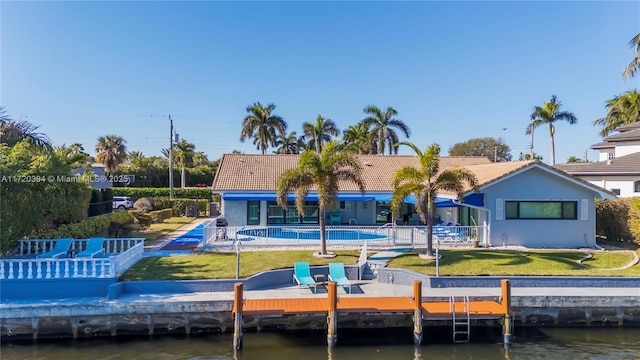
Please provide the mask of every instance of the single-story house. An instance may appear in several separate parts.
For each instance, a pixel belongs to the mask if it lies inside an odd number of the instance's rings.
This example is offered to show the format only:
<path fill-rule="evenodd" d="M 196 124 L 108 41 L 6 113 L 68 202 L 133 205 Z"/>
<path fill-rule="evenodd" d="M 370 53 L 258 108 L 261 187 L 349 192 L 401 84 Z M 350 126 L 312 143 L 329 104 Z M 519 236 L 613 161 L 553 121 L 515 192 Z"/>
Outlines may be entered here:
<path fill-rule="evenodd" d="M 440 157 L 440 168 L 464 167 L 475 173 L 479 181 L 479 192 L 468 189 L 462 202 L 452 193 L 438 193 L 436 217 L 446 222 L 458 223 L 464 226 L 479 226 L 485 228 L 484 245 L 521 245 L 529 247 L 595 247 L 595 198 L 615 198 L 613 193 L 535 160 L 514 162 L 494 163 L 483 157 Z M 226 154 L 222 157 L 211 191 L 221 195 L 221 211 L 230 226 L 297 226 L 318 224 L 318 216 L 326 216 L 327 224 L 378 225 L 394 222 L 400 225 L 415 225 L 419 220 L 413 210 L 412 199 L 408 198 L 397 220 L 390 212 L 390 200 L 393 194 L 392 176 L 397 169 L 408 165 L 419 167 L 415 156 L 398 156 L 362 155 L 356 156 L 362 165 L 365 193 L 360 193 L 353 183 L 341 184 L 336 205 L 325 214 L 318 214 L 317 193 L 311 192 L 308 196 L 304 215 L 299 214 L 294 205 L 295 194 L 289 194 L 290 204 L 285 212 L 276 202 L 276 183 L 282 173 L 297 166 L 299 155 L 264 155 Z"/>

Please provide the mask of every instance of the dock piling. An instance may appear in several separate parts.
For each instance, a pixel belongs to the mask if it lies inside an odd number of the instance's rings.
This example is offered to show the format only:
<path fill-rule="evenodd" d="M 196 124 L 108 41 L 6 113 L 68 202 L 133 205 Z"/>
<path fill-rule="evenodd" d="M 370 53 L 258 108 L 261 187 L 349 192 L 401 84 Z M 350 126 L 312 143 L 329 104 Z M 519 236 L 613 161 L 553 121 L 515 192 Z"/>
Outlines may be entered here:
<path fill-rule="evenodd" d="M 328 295 L 328 303 L 327 332 L 328 330 L 327 337 L 328 345 L 333 347 L 336 343 L 337 339 L 337 286 L 335 282 L 332 281 L 327 283 Z"/>
<path fill-rule="evenodd" d="M 503 279 L 505 280 L 501 280 L 501 288 L 502 292 L 501 303 L 503 310 L 504 315 L 503 326 L 503 343 L 506 348 L 512 341 L 512 330 L 511 307 L 511 284 L 510 280 Z"/>
<path fill-rule="evenodd" d="M 243 298 L 243 283 L 234 283 L 234 303 L 233 307 L 234 317 L 234 326 L 233 345 L 235 350 L 239 350 L 242 348 L 243 322 L 242 316 Z"/>
<path fill-rule="evenodd" d="M 413 335 L 414 345 L 420 345 L 422 341 L 423 332 L 422 311 L 422 282 L 416 280 L 413 284 L 413 295 L 414 313 L 413 317 L 414 323 Z"/>

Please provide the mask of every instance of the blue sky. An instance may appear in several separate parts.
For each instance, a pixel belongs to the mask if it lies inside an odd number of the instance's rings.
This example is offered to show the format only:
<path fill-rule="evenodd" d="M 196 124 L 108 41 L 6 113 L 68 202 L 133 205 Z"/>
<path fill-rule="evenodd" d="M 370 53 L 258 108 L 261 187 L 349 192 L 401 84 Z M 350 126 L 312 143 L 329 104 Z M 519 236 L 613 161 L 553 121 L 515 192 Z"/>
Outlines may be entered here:
<path fill-rule="evenodd" d="M 290 131 L 301 133 L 302 122 L 314 120 L 319 113 L 333 120 L 341 130 L 365 117 L 362 110 L 368 104 L 394 107 L 413 133 L 409 140 L 422 148 L 432 143 L 440 144 L 445 156 L 451 145 L 477 137 L 505 137 L 514 157 L 529 151 L 530 137 L 524 134 L 533 108 L 556 94 L 563 103 L 563 109 L 577 114 L 579 124 L 558 123 L 556 133 L 556 161 L 561 164 L 571 155 L 583 158 L 589 146 L 601 140 L 591 121 L 605 115 L 605 100 L 639 85 L 639 78 L 624 82 L 620 75 L 634 55 L 626 43 L 640 31 L 640 2 L 629 2 L 173 2 L 1 2 L 0 102 L 14 118 L 33 122 L 58 145 L 80 142 L 92 155 L 98 137 L 112 133 L 126 138 L 128 149 L 141 151 L 146 155 L 157 155 L 169 145 L 169 113 L 174 120 L 175 131 L 213 159 L 235 149 L 250 153 L 258 153 L 251 141 L 239 142 L 240 128 L 246 106 L 256 101 L 277 104 L 276 113 L 288 121 Z M 548 128 L 537 129 L 534 150 L 550 161 Z M 588 150 L 588 160 L 597 160 L 596 151 Z"/>

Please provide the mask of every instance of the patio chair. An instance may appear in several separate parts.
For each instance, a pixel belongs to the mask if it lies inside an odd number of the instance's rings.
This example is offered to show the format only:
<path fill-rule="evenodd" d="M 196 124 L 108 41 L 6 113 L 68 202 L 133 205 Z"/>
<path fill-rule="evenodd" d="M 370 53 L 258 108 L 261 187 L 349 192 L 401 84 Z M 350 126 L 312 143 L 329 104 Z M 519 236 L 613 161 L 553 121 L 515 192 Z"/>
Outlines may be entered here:
<path fill-rule="evenodd" d="M 330 225 L 337 224 L 339 225 L 341 222 L 341 216 L 339 212 L 331 212 L 330 215 Z"/>
<path fill-rule="evenodd" d="M 465 229 L 462 229 L 458 232 L 454 234 L 453 233 L 448 235 L 446 238 L 446 240 L 452 240 L 460 242 L 464 241 L 464 236 L 467 231 L 467 228 L 463 228 Z"/>
<path fill-rule="evenodd" d="M 349 289 L 348 292 L 351 293 L 351 284 L 345 274 L 345 269 L 343 263 L 329 263 L 329 275 L 328 277 L 330 281 L 334 281 L 339 286 L 347 287 Z"/>
<path fill-rule="evenodd" d="M 103 245 L 105 239 L 101 237 L 99 238 L 90 238 L 87 242 L 85 250 L 75 255 L 75 257 L 89 257 L 91 258 L 101 253 L 105 252 Z"/>
<path fill-rule="evenodd" d="M 294 262 L 294 269 L 293 280 L 297 283 L 299 288 L 302 286 L 307 286 L 310 290 L 313 286 L 313 293 L 316 293 L 316 283 L 310 273 L 309 262 Z"/>
<path fill-rule="evenodd" d="M 73 240 L 72 238 L 60 238 L 56 240 L 56 241 L 53 249 L 48 252 L 36 255 L 36 258 L 50 258 L 54 259 L 60 257 L 64 257 L 67 255 Z"/>

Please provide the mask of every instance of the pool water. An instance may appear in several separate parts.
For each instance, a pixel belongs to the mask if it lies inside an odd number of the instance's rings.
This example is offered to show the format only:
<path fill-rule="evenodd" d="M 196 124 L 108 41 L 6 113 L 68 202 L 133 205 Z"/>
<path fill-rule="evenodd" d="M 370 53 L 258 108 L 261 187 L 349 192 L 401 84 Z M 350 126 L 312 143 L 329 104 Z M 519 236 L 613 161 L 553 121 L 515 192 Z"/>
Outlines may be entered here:
<path fill-rule="evenodd" d="M 265 237 L 283 239 L 320 240 L 320 229 L 309 229 L 301 228 L 297 229 L 291 228 L 281 228 L 275 227 L 273 228 L 265 228 L 249 229 L 237 231 L 237 235 L 241 235 L 255 237 Z M 366 240 L 383 239 L 387 236 L 372 233 L 345 229 L 330 229 L 325 232 L 327 240 Z"/>

